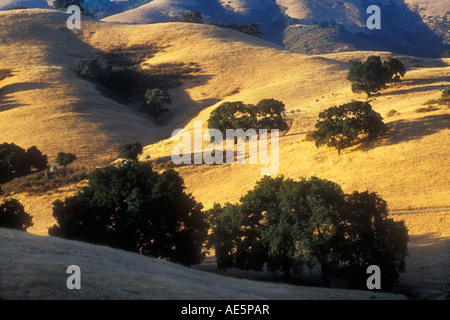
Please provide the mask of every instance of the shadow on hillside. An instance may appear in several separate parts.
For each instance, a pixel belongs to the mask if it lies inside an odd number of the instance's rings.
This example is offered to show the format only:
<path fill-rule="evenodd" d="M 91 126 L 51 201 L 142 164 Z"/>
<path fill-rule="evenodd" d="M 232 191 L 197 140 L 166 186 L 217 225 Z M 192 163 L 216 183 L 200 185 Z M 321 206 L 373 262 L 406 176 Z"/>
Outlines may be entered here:
<path fill-rule="evenodd" d="M 448 262 L 450 259 L 450 238 L 439 238 L 432 234 L 424 234 L 426 235 L 410 236 L 408 247 L 408 255 L 406 258 L 406 265 L 405 272 L 400 274 L 398 284 L 386 291 L 399 294 L 403 294 L 408 297 L 414 299 L 448 299 L 450 296 L 450 270 Z M 261 272 L 240 270 L 241 269 L 232 268 L 224 270 L 217 268 L 217 264 L 214 256 L 209 256 L 201 264 L 193 267 L 196 269 L 221 275 L 236 278 L 270 282 L 283 280 L 266 270 Z M 305 286 L 326 287 L 321 277 L 320 267 L 316 266 L 311 270 L 305 267 L 302 274 L 298 275 L 293 275 L 293 280 L 289 283 Z M 335 278 L 329 287 L 336 288 L 346 288 L 345 283 Z"/>
<path fill-rule="evenodd" d="M 48 13 L 49 20 L 44 23 L 37 25 L 34 29 L 26 23 L 16 25 L 21 32 L 28 32 L 23 39 L 24 45 L 42 40 L 43 34 L 49 45 L 42 48 L 42 55 L 44 62 L 62 71 L 65 81 L 73 84 L 70 94 L 79 98 L 74 103 L 72 98 L 67 105 L 81 117 L 101 127 L 102 131 L 108 134 L 109 144 L 98 150 L 95 134 L 88 140 L 79 142 L 81 148 L 85 149 L 87 154 L 111 154 L 111 159 L 105 157 L 105 163 L 114 160 L 115 148 L 118 144 L 127 143 L 131 141 L 140 141 L 144 146 L 156 142 L 165 136 L 171 136 L 170 126 L 182 127 L 203 109 L 217 102 L 206 99 L 202 101 L 194 101 L 185 90 L 190 87 L 200 86 L 210 80 L 210 76 L 203 74 L 198 66 L 193 63 L 181 63 L 146 64 L 144 68 L 135 70 L 138 74 L 135 78 L 136 88 L 132 87 L 129 91 L 136 97 L 136 101 L 126 101 L 128 97 L 121 96 L 129 83 L 124 82 L 120 74 L 116 74 L 116 78 L 110 78 L 112 85 L 100 89 L 106 89 L 101 92 L 94 86 L 79 85 L 79 82 L 86 81 L 78 77 L 73 69 L 76 60 L 84 58 L 98 58 L 101 63 L 108 62 L 114 64 L 113 68 L 118 66 L 132 69 L 135 64 L 141 63 L 162 48 L 155 42 L 128 47 L 122 42 L 120 37 L 110 45 L 109 50 L 103 51 L 84 40 L 84 34 L 75 30 L 69 30 L 66 26 L 67 14 L 59 12 Z M 162 87 L 177 96 L 168 107 L 171 110 L 166 119 L 155 121 L 143 112 L 139 112 L 139 105 L 144 102 L 143 95 L 146 89 L 151 89 L 156 87 Z M 22 90 L 39 89 L 38 84 L 30 83 L 22 83 L 3 88 L 1 93 Z M 17 106 L 10 98 L 3 102 L 9 109 Z M 122 113 L 126 119 L 137 119 L 135 124 L 125 123 L 121 117 Z M 55 144 L 64 144 L 63 140 L 56 139 Z M 128 118 L 131 113 L 137 117 Z M 83 20 L 91 19 L 83 16 Z M 113 104 L 111 100 L 118 102 Z"/>
<path fill-rule="evenodd" d="M 416 140 L 420 139 L 428 135 L 431 135 L 445 129 L 450 129 L 450 114 L 442 114 L 440 115 L 431 115 L 416 119 L 410 120 L 398 120 L 387 124 L 388 128 L 388 132 L 383 136 L 381 140 L 368 141 L 361 144 L 358 149 L 367 150 L 380 146 L 387 145 L 394 145 L 402 142 Z"/>
<path fill-rule="evenodd" d="M 19 83 L 15 83 L 6 85 L 0 89 L 0 112 L 10 110 L 19 107 L 26 106 L 22 104 L 15 103 L 15 100 L 7 96 L 8 94 L 25 91 L 37 90 L 46 88 L 51 86 L 50 84 L 38 82 L 21 82 Z"/>
<path fill-rule="evenodd" d="M 368 30 L 363 33 L 357 33 L 378 46 L 378 50 L 388 51 L 423 57 L 439 58 L 442 52 L 450 47 L 443 42 L 443 38 L 435 33 L 423 20 L 419 13 L 411 10 L 405 0 L 387 3 L 383 0 L 374 0 L 371 4 L 380 6 L 382 17 L 382 26 L 380 30 Z M 362 19 L 364 21 L 369 16 L 363 15 Z"/>
<path fill-rule="evenodd" d="M 400 84 L 392 86 L 393 90 L 392 91 L 383 93 L 383 95 L 389 96 L 390 95 L 395 95 L 412 93 L 417 92 L 440 90 L 444 89 L 447 85 L 439 84 L 435 84 L 441 82 L 450 81 L 450 77 L 434 77 L 432 78 L 416 79 L 411 79 L 403 80 Z M 406 86 L 410 88 L 405 89 L 401 89 Z M 420 86 L 416 87 L 411 88 L 411 86 Z"/>
<path fill-rule="evenodd" d="M 405 273 L 400 274 L 398 286 L 396 290 L 412 298 L 428 299 L 445 298 L 450 298 L 450 270 L 449 266 L 450 256 L 450 238 L 442 238 L 432 234 L 410 236 L 408 247 L 408 255 L 406 259 L 406 266 Z"/>

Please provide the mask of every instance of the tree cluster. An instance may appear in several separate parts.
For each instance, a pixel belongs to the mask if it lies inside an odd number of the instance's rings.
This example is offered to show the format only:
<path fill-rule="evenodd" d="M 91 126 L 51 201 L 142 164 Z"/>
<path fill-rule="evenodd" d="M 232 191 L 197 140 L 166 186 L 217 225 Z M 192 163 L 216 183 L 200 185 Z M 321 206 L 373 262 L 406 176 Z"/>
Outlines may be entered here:
<path fill-rule="evenodd" d="M 191 11 L 186 12 L 182 13 L 179 17 L 172 18 L 170 22 L 182 22 L 193 23 L 197 23 L 201 24 L 203 18 L 200 12 L 191 10 Z"/>
<path fill-rule="evenodd" d="M 256 24 L 252 23 L 244 25 L 239 25 L 235 23 L 231 23 L 227 25 L 223 24 L 225 23 L 208 22 L 207 24 L 230 29 L 256 37 L 261 37 L 262 33 L 260 26 Z"/>
<path fill-rule="evenodd" d="M 208 25 L 212 25 L 217 26 L 222 28 L 226 28 L 230 29 L 256 37 L 261 37 L 262 32 L 260 26 L 252 23 L 244 25 L 239 25 L 235 23 L 231 23 L 227 25 L 223 23 L 215 22 L 209 21 L 211 22 L 207 22 Z M 191 11 L 183 13 L 178 17 L 170 19 L 170 22 L 178 22 L 197 23 L 202 24 L 203 18 L 201 13 L 197 11 Z"/>
<path fill-rule="evenodd" d="M 242 129 L 244 130 L 253 129 L 257 130 L 262 129 L 272 129 L 287 130 L 287 125 L 282 117 L 282 113 L 285 109 L 285 105 L 280 101 L 273 99 L 263 99 L 255 105 L 251 104 L 246 104 L 242 102 L 225 102 L 213 110 L 208 120 L 208 129 L 218 129 L 224 136 L 226 133 L 226 129 Z"/>
<path fill-rule="evenodd" d="M 22 204 L 17 200 L 12 198 L 0 204 L 0 227 L 4 228 L 8 228 L 17 229 L 22 231 L 26 231 L 28 227 L 33 226 L 32 218 L 25 210 Z"/>
<path fill-rule="evenodd" d="M 141 110 L 145 112 L 150 116 L 156 120 L 163 117 L 164 113 L 168 112 L 170 110 L 164 107 L 165 104 L 171 104 L 171 99 L 168 93 L 162 89 L 156 88 L 151 89 L 147 89 L 144 95 L 145 102 Z"/>
<path fill-rule="evenodd" d="M 242 197 L 239 203 L 233 204 L 228 203 L 223 206 L 216 204 L 208 212 L 211 229 L 209 244 L 210 248 L 214 248 L 219 268 L 235 268 L 260 271 L 266 266 L 272 272 L 282 272 L 288 280 L 292 273 L 301 273 L 304 266 L 311 268 L 316 264 L 320 265 L 323 279 L 327 284 L 332 277 L 340 277 L 346 279 L 351 287 L 364 287 L 367 277 L 366 270 L 369 265 L 378 265 L 383 271 L 382 283 L 384 287 L 394 284 L 400 272 L 404 272 L 408 238 L 407 230 L 403 222 L 396 222 L 388 217 L 387 204 L 377 194 L 368 192 L 345 194 L 337 183 L 313 177 L 296 181 L 280 176 L 276 178 L 265 177 L 258 181 L 255 188 Z"/>
<path fill-rule="evenodd" d="M 352 83 L 352 91 L 356 93 L 365 92 L 368 97 L 386 87 L 387 83 L 397 82 L 401 81 L 400 77 L 405 75 L 406 69 L 404 65 L 399 59 L 391 58 L 383 62 L 379 56 L 369 56 L 365 62 L 358 61 L 354 61 L 347 78 Z"/>
<path fill-rule="evenodd" d="M 182 179 L 174 170 L 168 170 L 160 174 L 152 170 L 151 164 L 135 161 L 131 161 L 117 167 L 111 166 L 95 170 L 89 177 L 88 186 L 84 187 L 79 193 L 62 201 L 58 200 L 53 203 L 53 215 L 58 223 L 49 229 L 49 235 L 106 245 L 155 257 L 167 259 L 188 265 L 200 263 L 203 257 L 203 249 L 207 235 L 208 225 L 201 204 L 196 202 L 192 196 L 184 192 L 185 187 Z"/>
<path fill-rule="evenodd" d="M 318 21 L 313 21 L 313 25 L 317 25 L 318 27 L 322 29 L 327 28 L 333 28 L 337 30 L 337 31 L 341 31 L 345 30 L 345 26 L 341 24 L 339 24 L 334 20 L 322 20 Z"/>
<path fill-rule="evenodd" d="M 319 119 L 315 126 L 316 130 L 311 133 L 310 137 L 314 140 L 317 147 L 325 145 L 336 148 L 340 154 L 341 149 L 350 147 L 359 139 L 374 139 L 385 133 L 387 129 L 380 114 L 373 110 L 371 105 L 368 102 L 354 101 L 338 106 L 333 106 L 319 113 Z"/>
<path fill-rule="evenodd" d="M 79 7 L 81 12 L 84 12 L 84 0 L 54 0 L 53 5 L 56 9 L 67 9 L 69 6 L 74 5 L 78 6 Z"/>
<path fill-rule="evenodd" d="M 171 100 L 168 92 L 159 88 L 146 89 L 141 90 L 144 84 L 142 77 L 136 70 L 128 68 L 122 68 L 114 69 L 110 66 L 103 68 L 96 58 L 83 58 L 76 61 L 73 68 L 77 75 L 84 79 L 92 81 L 107 89 L 121 100 L 129 100 L 135 102 L 131 97 L 138 96 L 138 104 L 141 104 L 140 111 L 145 113 L 157 120 L 163 116 L 169 109 L 164 108 L 164 104 L 170 104 Z"/>
<path fill-rule="evenodd" d="M 36 171 L 40 171 L 48 168 L 47 156 L 42 154 L 40 150 L 33 146 L 26 150 L 12 143 L 4 143 L 0 145 L 0 183 L 5 183 L 17 177 L 24 176 Z"/>

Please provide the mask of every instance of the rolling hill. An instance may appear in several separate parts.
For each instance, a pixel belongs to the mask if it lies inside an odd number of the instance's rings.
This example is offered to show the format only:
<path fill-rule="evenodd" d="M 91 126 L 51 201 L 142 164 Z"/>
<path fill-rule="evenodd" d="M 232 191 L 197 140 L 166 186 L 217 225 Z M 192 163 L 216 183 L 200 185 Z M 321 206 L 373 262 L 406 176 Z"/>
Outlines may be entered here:
<path fill-rule="evenodd" d="M 0 3 L 0 10 L 23 7 L 26 8 L 40 8 L 47 9 L 51 8 L 54 1 L 55 0 L 1 0 Z"/>
<path fill-rule="evenodd" d="M 313 55 L 298 54 L 273 43 L 231 30 L 208 25 L 180 23 L 131 24 L 101 22 L 83 16 L 81 30 L 66 29 L 67 14 L 53 10 L 30 9 L 0 12 L 0 70 L 7 70 L 8 76 L 0 81 L 0 129 L 2 142 L 13 142 L 25 148 L 35 145 L 48 156 L 51 166 L 58 151 L 73 152 L 79 157 L 74 166 L 94 167 L 107 165 L 117 159 L 117 144 L 138 140 L 145 146 L 141 160 L 169 159 L 175 144 L 170 138 L 174 129 L 185 128 L 192 133 L 195 121 L 202 121 L 204 130 L 211 111 L 225 101 L 241 101 L 255 103 L 264 98 L 273 98 L 285 102 L 290 129 L 280 137 L 279 174 L 295 179 L 314 175 L 340 183 L 345 192 L 371 190 L 380 194 L 392 210 L 400 209 L 448 206 L 450 113 L 448 107 L 433 102 L 450 83 L 450 59 L 421 58 L 382 51 L 360 51 Z M 408 70 L 403 82 L 393 85 L 370 99 L 373 108 L 382 115 L 390 130 L 378 141 L 359 145 L 338 154 L 334 149 L 317 147 L 305 135 L 313 129 L 319 112 L 330 106 L 342 104 L 353 100 L 366 100 L 366 96 L 352 93 L 346 77 L 352 61 L 370 56 L 396 57 L 404 62 Z M 78 77 L 72 68 L 78 58 L 95 57 L 103 64 L 107 62 L 105 57 L 119 49 L 131 56 L 141 54 L 135 47 L 148 54 L 138 65 L 138 69 L 159 72 L 162 80 L 167 74 L 174 75 L 180 66 L 191 66 L 188 76 L 181 79 L 180 84 L 169 90 L 172 100 L 170 111 L 163 120 L 158 122 L 101 92 L 94 84 Z M 208 209 L 215 203 L 235 202 L 261 178 L 260 165 L 203 165 L 175 166 L 185 182 L 187 190 Z M 446 290 L 445 260 L 434 260 L 430 257 L 446 259 L 447 249 L 450 226 L 449 217 L 446 211 L 429 215 L 407 214 L 397 218 L 407 220 L 415 252 L 411 259 L 429 269 L 431 276 L 441 273 L 432 284 L 442 283 L 440 290 Z M 20 200 L 33 217 L 34 225 L 28 232 L 38 235 L 47 235 L 47 228 L 54 223 L 51 202 L 75 193 L 83 183 L 78 183 L 38 194 L 17 193 L 12 196 Z M 54 241 L 25 234 L 22 241 Z M 429 104 L 434 107 L 424 114 L 416 110 Z M 412 274 L 414 279 L 421 271 L 416 268 Z M 162 161 L 161 166 L 171 167 L 170 163 Z M 391 110 L 397 110 L 394 116 L 388 116 Z M 427 263 L 420 259 L 425 256 L 429 258 Z"/>
<path fill-rule="evenodd" d="M 378 0 L 370 4 L 379 5 L 382 11 L 382 29 L 369 31 L 366 27 L 366 21 L 369 16 L 366 12 L 368 4 L 363 1 L 357 0 L 346 1 L 328 0 L 316 1 L 304 0 L 264 1 L 248 0 L 211 2 L 206 0 L 177 1 L 173 0 L 156 0 L 135 9 L 106 17 L 103 21 L 126 23 L 151 23 L 168 21 L 184 12 L 191 10 L 202 12 L 205 21 L 244 23 L 255 23 L 261 26 L 264 39 L 280 44 L 287 24 L 298 23 L 304 25 L 310 25 L 315 21 L 332 19 L 344 25 L 348 31 L 356 35 L 346 40 L 358 50 L 379 50 L 419 56 L 437 57 L 449 47 L 448 38 L 450 7 L 447 1 L 388 1 Z M 329 53 L 329 51 L 324 51 L 320 53 Z"/>
<path fill-rule="evenodd" d="M 80 299 L 85 300 L 281 300 L 304 300 L 331 299 L 362 300 L 374 299 L 385 300 L 405 300 L 405 295 L 384 293 L 340 289 L 316 288 L 283 284 L 275 282 L 267 283 L 242 279 L 235 279 L 185 267 L 169 262 L 115 249 L 51 237 L 41 237 L 14 230 L 0 229 L 0 241 L 2 245 L 0 280 L 0 298 L 7 300 L 66 300 Z M 75 262 L 81 269 L 81 290 L 68 290 L 66 284 L 67 277 L 66 268 Z"/>

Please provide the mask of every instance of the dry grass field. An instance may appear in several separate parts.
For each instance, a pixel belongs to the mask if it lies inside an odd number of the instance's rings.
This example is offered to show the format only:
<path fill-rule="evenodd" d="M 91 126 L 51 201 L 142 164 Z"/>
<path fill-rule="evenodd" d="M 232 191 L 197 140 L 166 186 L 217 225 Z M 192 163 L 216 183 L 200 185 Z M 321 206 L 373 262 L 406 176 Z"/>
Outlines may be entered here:
<path fill-rule="evenodd" d="M 12 142 L 25 148 L 35 145 L 48 156 L 52 166 L 58 151 L 73 152 L 79 157 L 74 166 L 94 167 L 106 165 L 117 159 L 117 144 L 138 140 L 145 146 L 141 159 L 169 157 L 175 144 L 170 138 L 176 128 L 185 128 L 192 133 L 194 121 L 202 121 L 205 130 L 210 112 L 224 101 L 241 101 L 255 103 L 264 98 L 273 98 L 285 102 L 290 129 L 280 137 L 279 174 L 296 179 L 315 175 L 339 183 L 345 192 L 370 190 L 377 192 L 387 201 L 390 210 L 449 206 L 450 109 L 436 103 L 434 112 L 418 113 L 416 109 L 428 106 L 430 100 L 439 98 L 441 90 L 450 84 L 450 59 L 429 59 L 395 55 L 388 52 L 351 52 L 309 56 L 294 53 L 259 39 L 230 30 L 204 25 L 174 23 L 135 25 L 106 23 L 83 17 L 81 30 L 68 30 L 65 25 L 66 14 L 52 10 L 33 9 L 0 12 L 0 70 L 10 70 L 12 75 L 0 81 L 0 142 Z M 172 101 L 170 111 L 162 121 L 156 122 L 127 106 L 99 93 L 93 84 L 77 77 L 72 68 L 77 58 L 96 57 L 104 64 L 103 54 L 118 48 L 130 48 L 135 46 L 158 47 L 158 51 L 140 64 L 140 68 L 152 70 L 168 65 L 185 64 L 197 67 L 181 85 L 170 90 Z M 356 100 L 366 100 L 366 96 L 352 93 L 346 77 L 352 60 L 363 59 L 371 55 L 399 58 L 409 68 L 403 82 L 392 86 L 370 99 L 373 108 L 382 115 L 390 131 L 376 142 L 362 144 L 341 152 L 325 147 L 317 149 L 312 141 L 306 141 L 306 134 L 313 129 L 319 112 L 328 107 Z M 450 225 L 449 212 L 394 214 L 395 219 L 405 220 L 411 237 L 405 285 L 442 293 L 449 290 L 449 253 Z M 215 203 L 235 202 L 261 178 L 260 165 L 188 165 L 175 168 L 184 179 L 187 190 L 208 209 Z M 28 230 L 32 234 L 46 236 L 48 226 L 53 225 L 52 201 L 74 194 L 84 182 L 37 194 L 14 194 L 33 217 L 34 226 Z M 395 109 L 396 115 L 388 117 L 388 112 Z M 22 239 L 32 239 L 31 234 Z M 28 259 L 22 252 L 20 258 Z"/>

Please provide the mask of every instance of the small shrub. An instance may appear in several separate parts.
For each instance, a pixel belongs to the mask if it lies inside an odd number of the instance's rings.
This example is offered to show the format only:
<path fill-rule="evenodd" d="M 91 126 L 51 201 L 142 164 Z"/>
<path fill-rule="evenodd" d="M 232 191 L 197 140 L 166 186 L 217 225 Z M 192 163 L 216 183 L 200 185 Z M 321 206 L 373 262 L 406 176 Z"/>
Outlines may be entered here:
<path fill-rule="evenodd" d="M 450 96 L 450 86 L 447 86 L 442 92 L 441 100 L 442 99 L 449 98 Z"/>
<path fill-rule="evenodd" d="M 430 99 L 426 101 L 422 104 L 425 105 L 430 105 L 437 104 L 439 101 L 439 99 Z"/>
<path fill-rule="evenodd" d="M 65 167 L 73 162 L 77 159 L 76 155 L 71 153 L 60 152 L 57 154 L 56 161 L 57 164 Z"/>
<path fill-rule="evenodd" d="M 434 106 L 427 106 L 429 107 L 417 108 L 415 111 L 415 112 L 420 113 L 432 112 L 433 111 L 439 110 L 440 109 Z"/>
<path fill-rule="evenodd" d="M 118 148 L 118 158 L 126 159 L 131 160 L 137 160 L 139 155 L 143 152 L 143 148 L 141 144 L 142 143 L 136 142 L 121 144 Z"/>
<path fill-rule="evenodd" d="M 78 59 L 75 63 L 73 69 L 77 74 L 79 76 L 83 78 L 94 80 L 99 79 L 99 78 L 104 72 L 104 70 L 96 58 L 84 58 L 82 59 Z"/>
<path fill-rule="evenodd" d="M 394 109 L 390 110 L 387 114 L 387 117 L 392 117 L 398 114 L 399 113 L 395 110 Z"/>
<path fill-rule="evenodd" d="M 171 100 L 169 94 L 164 90 L 157 88 L 153 89 L 148 89 L 145 93 L 144 97 L 145 101 L 143 108 L 140 110 L 145 112 L 155 119 L 157 120 L 170 110 L 162 106 L 165 104 L 171 104 Z"/>

